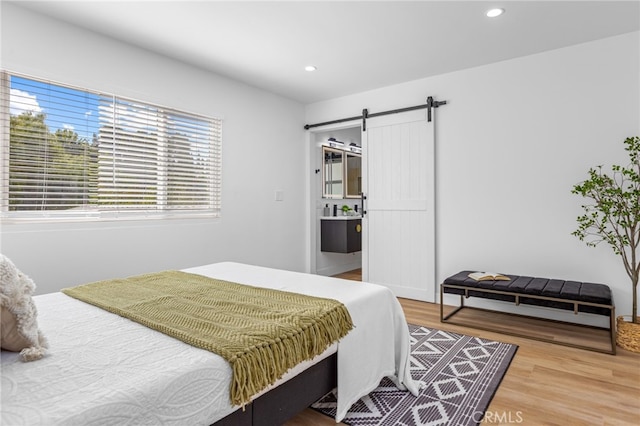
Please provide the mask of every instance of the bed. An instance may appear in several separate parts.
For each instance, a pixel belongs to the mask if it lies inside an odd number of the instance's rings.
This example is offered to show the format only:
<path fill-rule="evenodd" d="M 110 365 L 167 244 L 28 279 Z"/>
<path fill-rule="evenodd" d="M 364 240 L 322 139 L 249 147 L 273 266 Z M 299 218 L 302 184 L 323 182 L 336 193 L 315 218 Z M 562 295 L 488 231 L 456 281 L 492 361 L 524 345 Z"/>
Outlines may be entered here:
<path fill-rule="evenodd" d="M 231 370 L 227 362 L 218 355 L 192 346 L 136 323 L 60 293 L 35 296 L 39 326 L 48 339 L 50 348 L 46 357 L 31 363 L 20 362 L 16 353 L 2 351 L 1 401 L 2 424 L 21 425 L 78 424 L 163 424 L 171 425 L 256 424 L 258 418 L 273 425 L 310 404 L 293 396 L 306 393 L 310 383 L 317 387 L 313 392 L 327 391 L 337 384 L 339 393 L 336 421 L 340 421 L 354 402 L 374 389 L 385 376 L 393 377 L 397 386 L 416 395 L 420 384 L 411 380 L 409 359 L 410 349 L 408 329 L 402 309 L 392 292 L 384 286 L 229 262 L 224 262 L 182 270 L 186 272 L 238 283 L 335 299 L 346 305 L 355 326 L 346 336 L 313 359 L 297 365 L 272 386 L 254 397 L 254 402 L 243 409 L 230 403 L 229 394 Z M 273 411 L 277 417 L 269 420 L 263 409 Z"/>

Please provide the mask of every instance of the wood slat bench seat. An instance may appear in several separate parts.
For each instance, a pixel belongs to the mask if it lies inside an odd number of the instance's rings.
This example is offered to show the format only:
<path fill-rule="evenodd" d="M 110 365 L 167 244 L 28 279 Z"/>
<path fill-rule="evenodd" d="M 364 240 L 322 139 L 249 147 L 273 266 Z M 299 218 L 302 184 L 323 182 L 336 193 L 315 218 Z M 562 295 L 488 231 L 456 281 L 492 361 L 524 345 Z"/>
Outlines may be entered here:
<path fill-rule="evenodd" d="M 477 281 L 467 276 L 474 271 L 462 271 L 445 279 L 440 287 L 440 322 L 456 324 L 450 318 L 465 307 L 464 298 L 474 297 L 511 302 L 517 305 L 523 304 L 541 306 L 564 310 L 572 310 L 575 314 L 586 313 L 609 316 L 609 327 L 596 327 L 570 322 L 566 323 L 587 327 L 608 330 L 612 349 L 606 350 L 589 346 L 575 344 L 514 332 L 504 332 L 509 334 L 600 352 L 615 354 L 616 350 L 615 339 L 615 309 L 611 290 L 607 285 L 601 284 L 513 275 L 508 275 L 509 281 L 492 280 Z M 460 305 L 446 316 L 444 314 L 444 293 L 460 295 Z M 491 331 L 498 331 L 475 324 L 474 327 Z M 525 315 L 509 314 L 522 317 Z"/>

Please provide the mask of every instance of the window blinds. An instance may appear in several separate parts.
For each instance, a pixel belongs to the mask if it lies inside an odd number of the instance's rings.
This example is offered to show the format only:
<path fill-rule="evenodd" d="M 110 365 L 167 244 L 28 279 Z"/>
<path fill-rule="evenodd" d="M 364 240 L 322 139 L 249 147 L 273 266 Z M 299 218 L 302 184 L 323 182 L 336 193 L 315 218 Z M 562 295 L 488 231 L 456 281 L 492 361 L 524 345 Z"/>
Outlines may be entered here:
<path fill-rule="evenodd" d="M 10 172 L 2 180 L 2 204 L 4 216 L 15 217 L 94 216 L 98 217 L 203 214 L 219 216 L 221 200 L 221 141 L 222 123 L 220 119 L 210 118 L 133 100 L 5 74 L 3 78 L 3 97 L 10 100 L 2 103 L 3 117 L 9 116 L 8 137 L 3 137 L 3 153 L 8 152 L 8 161 L 3 154 L 3 169 Z"/>

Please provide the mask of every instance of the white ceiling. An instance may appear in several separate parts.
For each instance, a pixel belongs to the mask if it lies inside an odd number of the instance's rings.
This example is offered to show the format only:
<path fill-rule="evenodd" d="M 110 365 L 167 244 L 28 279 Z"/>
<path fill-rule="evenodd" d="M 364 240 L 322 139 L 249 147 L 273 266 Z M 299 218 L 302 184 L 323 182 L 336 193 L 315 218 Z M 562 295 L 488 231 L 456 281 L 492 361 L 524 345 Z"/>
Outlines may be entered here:
<path fill-rule="evenodd" d="M 23 1 L 15 2 L 30 9 L 111 37 L 276 93 L 306 104 L 412 80 L 532 54 L 629 32 L 640 30 L 640 1 L 409 1 L 149 1 Z M 485 11 L 493 7 L 503 7 L 507 13 L 493 20 L 485 17 Z M 309 74 L 302 69 L 310 63 L 319 69 Z"/>

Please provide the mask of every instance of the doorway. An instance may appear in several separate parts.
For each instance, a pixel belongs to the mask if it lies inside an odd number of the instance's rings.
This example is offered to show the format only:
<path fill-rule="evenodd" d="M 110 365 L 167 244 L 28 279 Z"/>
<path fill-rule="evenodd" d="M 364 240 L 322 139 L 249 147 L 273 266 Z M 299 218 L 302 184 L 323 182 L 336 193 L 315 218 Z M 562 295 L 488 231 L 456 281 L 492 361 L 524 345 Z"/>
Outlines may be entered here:
<path fill-rule="evenodd" d="M 350 207 L 353 217 L 358 217 L 361 203 L 359 195 L 359 186 L 355 195 L 350 189 L 350 185 L 355 180 L 350 178 L 350 172 L 349 165 L 352 152 L 348 147 L 357 147 L 359 160 L 360 154 L 362 132 L 359 124 L 337 126 L 328 126 L 323 129 L 309 132 L 310 148 L 311 189 L 310 222 L 310 272 L 321 275 L 331 276 L 362 268 L 362 253 L 360 249 L 346 253 L 322 250 L 321 230 L 323 218 L 327 217 L 342 216 L 342 206 Z M 326 164 L 325 157 L 329 151 L 331 164 Z M 341 164 L 334 163 L 337 158 Z"/>

